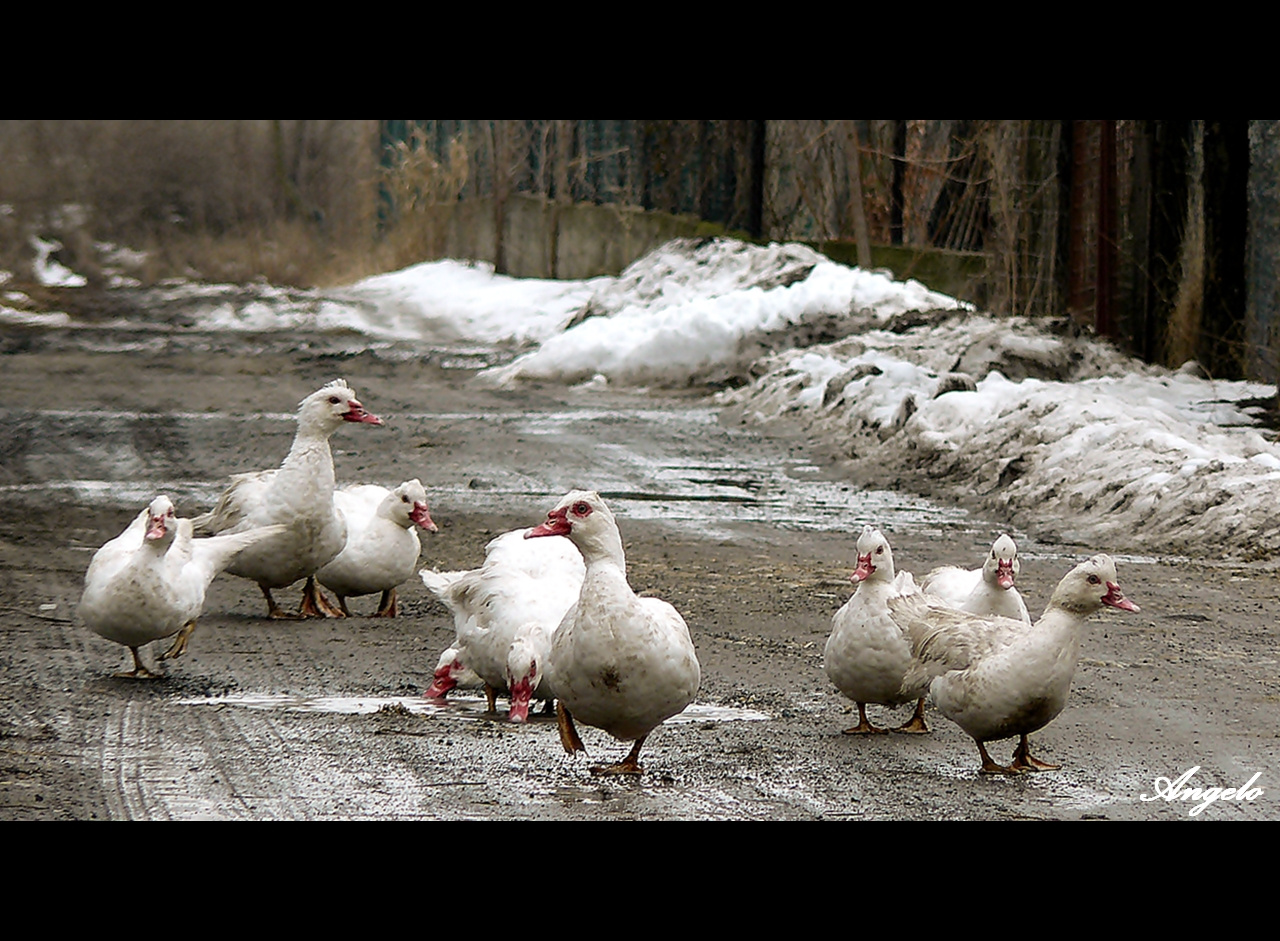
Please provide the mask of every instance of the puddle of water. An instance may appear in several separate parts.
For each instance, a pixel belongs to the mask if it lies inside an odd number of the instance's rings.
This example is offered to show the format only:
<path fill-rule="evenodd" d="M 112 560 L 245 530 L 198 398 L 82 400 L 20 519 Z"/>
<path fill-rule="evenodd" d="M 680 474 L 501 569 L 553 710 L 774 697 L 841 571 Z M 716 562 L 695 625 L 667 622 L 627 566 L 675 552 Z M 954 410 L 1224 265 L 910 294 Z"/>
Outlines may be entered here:
<path fill-rule="evenodd" d="M 35 483 L 0 485 L 0 494 L 24 495 L 53 493 L 70 496 L 72 503 L 103 505 L 129 508 L 143 507 L 158 493 L 167 494 L 177 502 L 180 508 L 189 511 L 179 515 L 196 515 L 195 506 L 212 506 L 226 486 L 226 481 L 148 481 L 59 480 Z"/>
<path fill-rule="evenodd" d="M 916 497 L 884 491 L 865 491 L 841 482 L 821 479 L 821 469 L 808 461 L 783 458 L 753 433 L 719 426 L 716 410 L 701 406 L 660 409 L 597 405 L 534 413 L 520 411 L 412 413 L 391 416 L 406 423 L 465 424 L 480 421 L 508 426 L 512 435 L 555 436 L 560 443 L 554 460 L 542 459 L 523 466 L 486 466 L 481 487 L 476 487 L 476 467 L 442 468 L 428 486 L 432 501 L 445 513 L 450 505 L 490 511 L 526 510 L 537 520 L 566 491 L 585 482 L 608 498 L 622 518 L 657 521 L 715 539 L 739 539 L 743 524 L 761 524 L 802 531 L 840 531 L 869 522 L 900 530 L 981 527 L 965 510 L 942 507 Z M 53 479 L 0 485 L 0 493 L 18 496 L 54 493 L 77 502 L 134 507 L 162 491 L 170 494 L 191 512 L 212 504 L 225 485 L 225 480 L 155 481 L 154 455 L 130 444 L 135 424 L 171 421 L 180 436 L 183 426 L 242 421 L 247 417 L 220 413 L 150 413 L 104 410 L 44 410 L 23 414 L 42 450 L 27 457 Z M 105 423 L 113 427 L 112 443 L 120 453 L 97 455 L 94 478 L 59 479 L 57 471 L 77 464 L 63 459 L 99 445 Z M 292 413 L 266 412 L 251 416 L 254 420 L 293 424 Z M 39 434 L 46 425 L 56 426 L 60 435 Z"/>
<path fill-rule="evenodd" d="M 150 321 L 115 321 L 108 323 L 82 323 L 63 318 L 63 314 L 0 317 L 0 321 L 17 325 L 38 339 L 41 349 L 81 351 L 110 354 L 175 351 L 205 353 L 243 353 L 246 349 L 265 354 L 289 354 L 305 348 L 311 355 L 340 356 L 371 356 L 375 359 L 429 361 L 445 369 L 475 370 L 508 363 L 518 351 L 464 343 L 395 339 L 378 339 L 343 326 L 308 324 L 305 339 L 294 330 L 212 329 Z"/>
<path fill-rule="evenodd" d="M 410 713 L 464 719 L 494 719 L 493 715 L 486 713 L 487 703 L 483 698 L 451 697 L 443 703 L 421 697 L 346 697 L 304 696 L 288 694 L 237 694 L 228 696 L 184 699 L 175 702 L 179 705 L 227 705 L 258 709 L 355 715 L 373 714 L 383 709 L 402 708 Z M 694 703 L 678 715 L 667 720 L 665 724 L 686 724 L 702 722 L 750 721 L 765 721 L 771 718 L 768 714 L 751 710 Z M 504 718 L 504 714 L 500 712 L 497 717 Z"/>
<path fill-rule="evenodd" d="M 180 421 L 284 421 L 293 422 L 297 416 L 293 413 L 277 412 L 244 413 L 206 412 L 137 412 L 131 411 L 52 409 L 17 414 L 19 418 L 46 419 L 56 420 L 61 424 L 69 420 L 87 420 L 91 429 L 100 430 L 102 422 L 113 421 L 175 420 Z"/>

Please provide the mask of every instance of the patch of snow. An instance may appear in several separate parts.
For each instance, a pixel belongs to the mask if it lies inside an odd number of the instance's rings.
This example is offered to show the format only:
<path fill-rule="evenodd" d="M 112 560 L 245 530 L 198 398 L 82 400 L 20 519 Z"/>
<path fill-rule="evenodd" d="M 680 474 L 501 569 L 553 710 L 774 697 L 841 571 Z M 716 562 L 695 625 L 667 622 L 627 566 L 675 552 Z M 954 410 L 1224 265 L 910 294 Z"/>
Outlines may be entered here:
<path fill-rule="evenodd" d="M 36 254 L 33 264 L 33 272 L 38 282 L 44 286 L 61 287 L 83 287 L 87 282 L 85 277 L 74 272 L 49 256 L 63 246 L 56 240 L 45 240 L 33 235 L 30 240 L 30 244 Z"/>

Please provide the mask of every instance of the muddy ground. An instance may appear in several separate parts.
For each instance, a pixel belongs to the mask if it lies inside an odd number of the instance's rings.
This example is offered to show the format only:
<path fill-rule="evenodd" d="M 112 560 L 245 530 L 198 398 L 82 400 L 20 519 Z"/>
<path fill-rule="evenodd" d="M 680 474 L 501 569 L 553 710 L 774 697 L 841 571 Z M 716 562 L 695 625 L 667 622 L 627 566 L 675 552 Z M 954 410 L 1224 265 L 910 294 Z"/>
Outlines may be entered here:
<path fill-rule="evenodd" d="M 289 422 L 234 417 L 289 412 L 305 394 L 341 374 L 388 426 L 343 428 L 333 439 L 339 481 L 423 479 L 441 533 L 424 537 L 423 565 L 473 568 L 491 535 L 536 522 L 567 487 L 537 497 L 537 481 L 594 486 L 589 467 L 618 453 L 587 436 L 515 433 L 511 422 L 481 416 L 550 413 L 580 406 L 586 393 L 549 386 L 504 392 L 475 388 L 467 371 L 404 360 L 310 352 L 210 353 L 159 343 L 126 352 L 97 352 L 35 332 L 0 355 L 5 395 L 0 454 L 0 819 L 733 819 L 737 820 L 1280 819 L 1280 684 L 1277 680 L 1276 574 L 1206 557 L 1183 561 L 1120 561 L 1120 583 L 1142 613 L 1104 612 L 1090 622 L 1069 706 L 1032 742 L 1063 770 L 1008 779 L 979 775 L 976 748 L 959 728 L 930 711 L 931 736 L 842 736 L 856 716 L 822 673 L 822 653 L 833 613 L 849 595 L 856 519 L 844 531 L 814 532 L 749 520 L 725 530 L 620 517 L 633 586 L 675 603 L 689 622 L 704 676 L 693 719 L 659 728 L 644 749 L 645 775 L 637 781 L 594 778 L 588 761 L 621 757 L 626 746 L 584 729 L 590 759 L 564 755 L 551 719 L 522 726 L 483 716 L 478 692 L 465 693 L 446 709 L 421 714 L 396 704 L 418 700 L 453 633 L 451 618 L 416 579 L 403 587 L 401 618 L 269 623 L 256 585 L 224 574 L 216 580 L 186 657 L 165 663 L 159 681 L 115 678 L 129 654 L 76 622 L 76 605 L 92 551 L 119 532 L 147 501 L 64 481 L 113 481 L 146 492 L 178 481 L 222 481 L 231 473 L 279 464 L 293 434 Z M 898 565 L 920 573 L 939 563 L 974 564 L 995 534 L 981 526 L 941 525 L 889 532 Z M 1045 545 L 1024 534 L 1022 586 L 1035 613 L 1074 561 L 1107 547 Z M 1175 778 L 1198 765 L 1197 784 L 1237 787 L 1259 772 L 1256 800 L 1217 803 L 1191 818 L 1187 804 L 1143 801 L 1159 777 Z M 715 427 L 680 447 L 750 447 L 755 458 L 822 461 L 803 439 L 741 431 L 723 441 Z M 642 398 L 614 395 L 612 405 L 676 411 L 702 404 L 692 395 Z M 335 711 L 322 697 L 390 701 L 383 710 L 359 715 Z M 517 497 L 495 500 L 513 475 L 529 483 Z M 269 709 L 234 703 L 250 695 L 278 697 Z M 907 713 L 872 707 L 873 718 L 887 723 Z M 177 501 L 184 516 L 207 509 L 190 497 Z M 354 599 L 356 613 L 371 611 L 375 598 Z M 629 444 L 643 453 L 647 424 Z M 1014 743 L 1003 742 L 992 753 L 1006 759 Z M 146 648 L 149 663 L 168 645 Z"/>

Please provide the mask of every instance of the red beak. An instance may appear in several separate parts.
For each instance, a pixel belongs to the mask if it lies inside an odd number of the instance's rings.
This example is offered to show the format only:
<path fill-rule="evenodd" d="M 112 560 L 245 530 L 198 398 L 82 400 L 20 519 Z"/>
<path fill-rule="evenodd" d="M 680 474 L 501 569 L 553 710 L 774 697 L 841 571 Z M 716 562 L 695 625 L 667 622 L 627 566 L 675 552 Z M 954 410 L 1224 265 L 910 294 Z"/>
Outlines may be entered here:
<path fill-rule="evenodd" d="M 526 677 L 510 685 L 509 721 L 521 723 L 527 722 L 533 690 L 529 678 Z"/>
<path fill-rule="evenodd" d="M 344 413 L 342 417 L 345 421 L 380 425 L 384 424 L 383 420 L 371 413 L 367 412 L 364 408 L 358 401 L 353 399 L 349 402 L 350 407 L 348 412 Z"/>
<path fill-rule="evenodd" d="M 154 540 L 162 538 L 166 533 L 165 518 L 162 516 L 149 517 L 149 525 L 145 537 L 146 540 Z"/>
<path fill-rule="evenodd" d="M 1119 586 L 1115 583 L 1107 582 L 1108 593 L 1101 599 L 1103 603 L 1120 609 L 1132 612 L 1140 612 L 1139 606 L 1125 598 Z"/>
<path fill-rule="evenodd" d="M 870 552 L 867 555 L 858 557 L 858 563 L 856 568 L 851 577 L 852 581 L 859 582 L 866 579 L 875 571 L 875 566 L 872 564 Z"/>
<path fill-rule="evenodd" d="M 1014 585 L 1015 577 L 1013 571 L 1013 565 L 1012 561 L 998 560 L 997 584 L 1003 589 L 1011 589 Z"/>
<path fill-rule="evenodd" d="M 426 530 L 434 533 L 438 532 L 438 528 L 429 515 L 428 507 L 426 503 L 416 502 L 414 508 L 409 517 L 412 521 Z"/>
<path fill-rule="evenodd" d="M 567 519 L 567 508 L 560 508 L 549 512 L 547 520 L 538 526 L 533 528 L 525 534 L 525 539 L 530 538 L 555 535 L 566 536 L 571 532 L 571 525 Z"/>

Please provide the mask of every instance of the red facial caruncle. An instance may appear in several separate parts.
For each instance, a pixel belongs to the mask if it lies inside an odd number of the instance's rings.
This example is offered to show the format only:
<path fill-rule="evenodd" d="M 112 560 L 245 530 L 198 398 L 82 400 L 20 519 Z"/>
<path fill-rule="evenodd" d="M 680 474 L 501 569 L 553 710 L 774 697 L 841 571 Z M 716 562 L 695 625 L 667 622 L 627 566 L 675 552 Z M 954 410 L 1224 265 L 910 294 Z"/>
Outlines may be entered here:
<path fill-rule="evenodd" d="M 455 660 L 437 668 L 435 672 L 432 684 L 424 693 L 424 698 L 442 699 L 446 697 L 447 693 L 458 684 L 453 674 L 465 668 L 459 661 Z"/>
<path fill-rule="evenodd" d="M 1119 585 L 1108 581 L 1106 584 L 1109 592 L 1101 598 L 1103 603 L 1120 609 L 1132 612 L 1139 612 L 1140 608 L 1136 604 L 1124 597 Z"/>
<path fill-rule="evenodd" d="M 341 415 L 345 421 L 380 425 L 384 424 L 383 420 L 374 414 L 367 412 L 358 400 L 353 398 L 348 401 L 349 410 Z M 329 400 L 331 404 L 338 404 L 342 400 L 337 396 L 331 396 Z"/>
<path fill-rule="evenodd" d="M 154 540 L 162 538 L 167 533 L 167 521 L 174 516 L 173 510 L 169 510 L 168 512 L 162 515 L 149 515 L 148 526 L 145 537 L 146 540 Z"/>
<path fill-rule="evenodd" d="M 561 535 L 567 536 L 571 532 L 572 526 L 567 517 L 568 508 L 561 507 L 550 511 L 546 520 L 538 526 L 533 528 L 525 534 L 525 539 L 544 536 Z"/>
<path fill-rule="evenodd" d="M 535 666 L 531 663 L 530 674 L 514 682 L 509 681 L 510 697 L 509 719 L 513 722 L 527 722 L 533 691 L 532 678 L 536 671 Z"/>
<path fill-rule="evenodd" d="M 998 560 L 997 571 L 997 582 L 999 587 L 1006 590 L 1013 587 L 1015 579 L 1013 568 L 1013 560 Z"/>
<path fill-rule="evenodd" d="M 431 518 L 429 513 L 427 504 L 424 502 L 415 502 L 412 510 L 409 516 L 410 520 L 426 530 L 432 532 L 438 532 L 438 528 Z"/>

